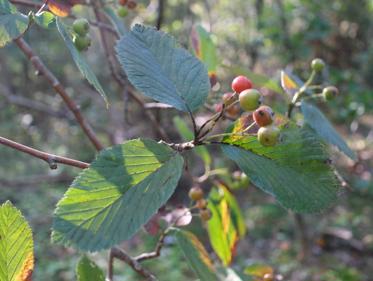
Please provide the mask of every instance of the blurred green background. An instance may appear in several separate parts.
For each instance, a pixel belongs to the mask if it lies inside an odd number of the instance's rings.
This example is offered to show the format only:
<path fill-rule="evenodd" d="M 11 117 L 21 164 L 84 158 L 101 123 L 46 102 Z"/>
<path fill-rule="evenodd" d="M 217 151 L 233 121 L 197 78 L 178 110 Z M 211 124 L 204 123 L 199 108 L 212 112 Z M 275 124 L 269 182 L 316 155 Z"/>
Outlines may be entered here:
<path fill-rule="evenodd" d="M 335 206 L 322 214 L 304 216 L 310 240 L 310 253 L 305 262 L 296 257 L 300 247 L 292 214 L 285 211 L 268 196 L 254 187 L 238 191 L 240 204 L 245 215 L 248 231 L 247 237 L 239 245 L 233 268 L 240 270 L 254 262 L 262 262 L 270 265 L 287 280 L 338 281 L 373 280 L 373 185 L 372 181 L 373 147 L 373 0 L 206 0 L 202 1 L 180 0 L 165 0 L 161 29 L 174 35 L 188 49 L 190 32 L 195 24 L 200 24 L 213 34 L 219 57 L 217 76 L 219 82 L 212 92 L 209 103 L 214 105 L 224 91 L 230 91 L 230 82 L 240 68 L 267 75 L 278 83 L 281 69 L 291 70 L 305 80 L 309 74 L 309 63 L 315 56 L 324 59 L 329 65 L 322 78 L 341 89 L 339 98 L 322 107 L 352 148 L 358 153 L 360 161 L 356 164 L 333 150 L 333 160 L 349 185 Z M 45 151 L 89 162 L 94 158 L 95 151 L 60 98 L 43 78 L 37 76 L 31 64 L 14 45 L 10 44 L 0 51 L 0 135 Z M 47 164 L 0 145 L 0 203 L 10 199 L 24 214 L 34 230 L 36 257 L 35 280 L 74 280 L 74 268 L 79 255 L 76 251 L 51 244 L 49 240 L 52 213 L 55 205 L 79 170 L 60 165 L 57 170 L 50 170 Z M 111 106 L 107 111 L 100 97 L 81 77 L 56 30 L 45 30 L 34 26 L 24 37 L 62 82 L 69 94 L 80 106 L 84 114 L 106 145 L 141 136 L 158 138 L 142 111 L 112 79 L 96 28 L 92 28 L 93 45 L 85 55 L 109 95 Z M 195 280 L 171 238 L 160 259 L 145 263 L 162 280 Z M 138 1 L 138 6 L 125 20 L 127 25 L 137 22 L 156 25 L 158 0 L 152 1 Z M 153 249 L 156 239 L 143 232 L 122 245 L 130 252 L 134 254 Z M 180 137 L 172 127 L 172 117 L 178 113 L 172 110 L 155 110 L 157 117 L 172 139 L 177 141 Z M 118 262 L 115 267 L 120 280 L 141 280 L 129 268 Z M 284 101 L 278 94 L 265 90 L 267 102 L 279 109 L 283 109 Z M 173 203 L 186 202 L 185 194 L 191 182 L 184 178 Z M 92 11 L 77 5 L 72 12 L 78 16 L 93 17 Z M 91 256 L 106 270 L 106 252 Z M 336 233 L 348 239 L 328 241 L 328 232 Z M 206 236 L 197 220 L 190 227 L 202 236 Z M 211 150 L 218 163 L 224 161 L 218 151 Z"/>

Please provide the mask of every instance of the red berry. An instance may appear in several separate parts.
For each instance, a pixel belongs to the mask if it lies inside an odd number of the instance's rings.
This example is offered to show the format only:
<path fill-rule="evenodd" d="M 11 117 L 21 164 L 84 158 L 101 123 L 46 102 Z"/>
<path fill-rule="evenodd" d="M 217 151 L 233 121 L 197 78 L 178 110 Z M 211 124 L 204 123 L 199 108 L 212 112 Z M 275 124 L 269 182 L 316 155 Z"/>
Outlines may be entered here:
<path fill-rule="evenodd" d="M 197 186 L 191 188 L 188 194 L 190 198 L 191 199 L 195 201 L 202 199 L 204 195 L 204 193 L 201 187 Z"/>
<path fill-rule="evenodd" d="M 118 1 L 119 5 L 124 6 L 127 4 L 127 0 L 120 0 Z"/>
<path fill-rule="evenodd" d="M 264 106 L 261 106 L 253 112 L 253 118 L 255 122 L 256 122 L 258 126 L 263 127 L 269 125 L 273 123 L 274 113 L 271 107 L 263 105 Z"/>
<path fill-rule="evenodd" d="M 232 82 L 231 86 L 233 91 L 240 93 L 245 90 L 253 88 L 252 87 L 252 83 L 247 77 L 243 76 L 237 76 Z"/>

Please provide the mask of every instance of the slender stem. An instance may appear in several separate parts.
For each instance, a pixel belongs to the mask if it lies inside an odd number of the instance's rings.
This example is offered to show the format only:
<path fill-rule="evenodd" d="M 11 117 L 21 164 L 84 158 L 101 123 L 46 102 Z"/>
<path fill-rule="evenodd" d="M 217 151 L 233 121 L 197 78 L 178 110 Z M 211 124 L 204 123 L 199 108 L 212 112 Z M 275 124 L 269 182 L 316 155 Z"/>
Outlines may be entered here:
<path fill-rule="evenodd" d="M 50 0 L 45 0 L 43 4 L 36 13 L 36 16 L 40 15 L 40 13 L 44 10 L 47 5 L 49 1 Z"/>
<path fill-rule="evenodd" d="M 142 267 L 142 265 L 136 260 L 131 257 L 126 253 L 124 251 L 117 247 L 112 247 L 114 248 L 111 248 L 109 260 L 113 262 L 114 258 L 120 259 L 121 260 L 128 264 L 132 269 L 145 278 L 152 281 L 157 280 L 155 276 L 146 269 Z M 109 279 L 109 280 L 113 280 L 112 279 L 113 272 L 111 268 Z"/>
<path fill-rule="evenodd" d="M 19 38 L 14 40 L 14 41 L 22 52 L 23 52 L 33 65 L 37 71 L 45 77 L 55 90 L 61 97 L 74 115 L 78 123 L 81 127 L 86 135 L 97 150 L 102 150 L 103 146 L 89 124 L 84 118 L 79 108 L 75 102 L 71 99 L 60 82 L 52 72 L 48 69 L 39 56 L 37 56 L 31 48 L 23 38 Z"/>
<path fill-rule="evenodd" d="M 316 75 L 316 71 L 312 70 L 311 74 L 309 78 L 303 86 L 295 93 L 291 103 L 289 104 L 288 109 L 287 115 L 289 119 L 291 116 L 292 110 L 293 110 L 296 104 L 302 97 L 312 83 Z"/>
<path fill-rule="evenodd" d="M 72 159 L 44 152 L 30 147 L 13 141 L 6 138 L 0 136 L 0 144 L 7 146 L 14 149 L 28 154 L 34 157 L 41 159 L 45 161 L 49 164 L 51 169 L 56 169 L 56 163 L 77 167 L 83 169 L 89 167 L 89 164 L 87 163 Z"/>

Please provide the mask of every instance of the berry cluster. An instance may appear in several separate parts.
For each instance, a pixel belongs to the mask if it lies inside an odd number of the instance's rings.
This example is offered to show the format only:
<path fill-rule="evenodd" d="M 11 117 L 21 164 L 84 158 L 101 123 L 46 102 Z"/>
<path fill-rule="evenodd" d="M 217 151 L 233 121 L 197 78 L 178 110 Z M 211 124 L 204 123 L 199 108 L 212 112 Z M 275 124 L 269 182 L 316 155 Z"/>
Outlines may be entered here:
<path fill-rule="evenodd" d="M 206 201 L 208 200 L 204 199 L 204 193 L 201 187 L 197 186 L 195 186 L 190 189 L 188 194 L 190 199 L 194 201 L 196 201 L 195 207 L 199 209 L 200 216 L 203 221 L 208 221 L 212 216 L 211 212 L 207 207 L 208 202 Z"/>
<path fill-rule="evenodd" d="M 128 10 L 132 10 L 136 8 L 137 7 L 137 3 L 135 1 L 129 0 L 119 0 L 118 2 L 119 6 L 117 10 L 117 12 L 118 16 L 123 18 L 127 16 L 128 14 Z"/>
<path fill-rule="evenodd" d="M 88 48 L 91 44 L 91 39 L 88 33 L 89 31 L 90 26 L 88 21 L 84 18 L 80 18 L 75 20 L 72 27 L 74 32 L 73 41 L 74 44 L 78 51 L 84 51 L 88 49 Z"/>
<path fill-rule="evenodd" d="M 262 105 L 261 106 L 263 98 L 259 90 L 252 88 L 253 86 L 252 82 L 245 76 L 238 76 L 233 79 L 231 86 L 234 93 L 227 93 L 223 95 L 223 103 L 217 105 L 216 110 L 221 112 L 224 106 L 227 113 L 232 116 L 238 114 L 241 108 L 242 110 L 252 112 L 252 117 L 256 124 L 260 127 L 257 134 L 258 140 L 263 146 L 274 146 L 278 141 L 280 130 L 273 124 L 274 118 L 274 113 L 270 106 Z"/>

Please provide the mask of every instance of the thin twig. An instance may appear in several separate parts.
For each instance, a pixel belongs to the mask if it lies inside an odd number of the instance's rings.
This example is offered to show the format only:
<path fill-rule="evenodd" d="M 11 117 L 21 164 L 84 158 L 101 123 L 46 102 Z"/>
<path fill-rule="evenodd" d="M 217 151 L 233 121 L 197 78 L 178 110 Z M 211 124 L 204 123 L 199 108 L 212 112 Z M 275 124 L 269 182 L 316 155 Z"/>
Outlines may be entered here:
<path fill-rule="evenodd" d="M 75 102 L 71 99 L 58 79 L 54 75 L 46 66 L 40 58 L 41 57 L 37 56 L 31 48 L 23 38 L 19 38 L 14 40 L 14 41 L 31 62 L 37 71 L 45 77 L 55 90 L 61 97 L 74 115 L 77 121 L 91 142 L 97 150 L 103 149 L 103 146 L 87 121 L 83 117 L 79 108 Z"/>
<path fill-rule="evenodd" d="M 113 247 L 110 252 L 110 255 L 109 260 L 114 261 L 113 257 L 121 260 L 129 265 L 132 269 L 145 278 L 152 281 L 157 280 L 155 276 L 147 270 L 148 269 L 143 268 L 141 264 L 118 247 Z M 112 281 L 113 276 L 113 272 L 111 268 L 110 274 L 108 277 L 110 281 Z"/>
<path fill-rule="evenodd" d="M 56 163 L 77 167 L 83 169 L 89 167 L 89 164 L 84 162 L 52 154 L 41 151 L 22 144 L 16 142 L 0 136 L 0 144 L 7 146 L 14 149 L 28 154 L 32 156 L 43 160 L 48 163 L 51 169 L 55 169 L 56 167 Z"/>
<path fill-rule="evenodd" d="M 164 241 L 168 233 L 168 231 L 164 231 L 160 236 L 155 248 L 156 249 L 152 252 L 147 253 L 143 253 L 134 258 L 136 261 L 141 262 L 145 260 L 151 259 L 154 258 L 159 257 L 160 255 L 161 250 L 164 245 Z"/>

